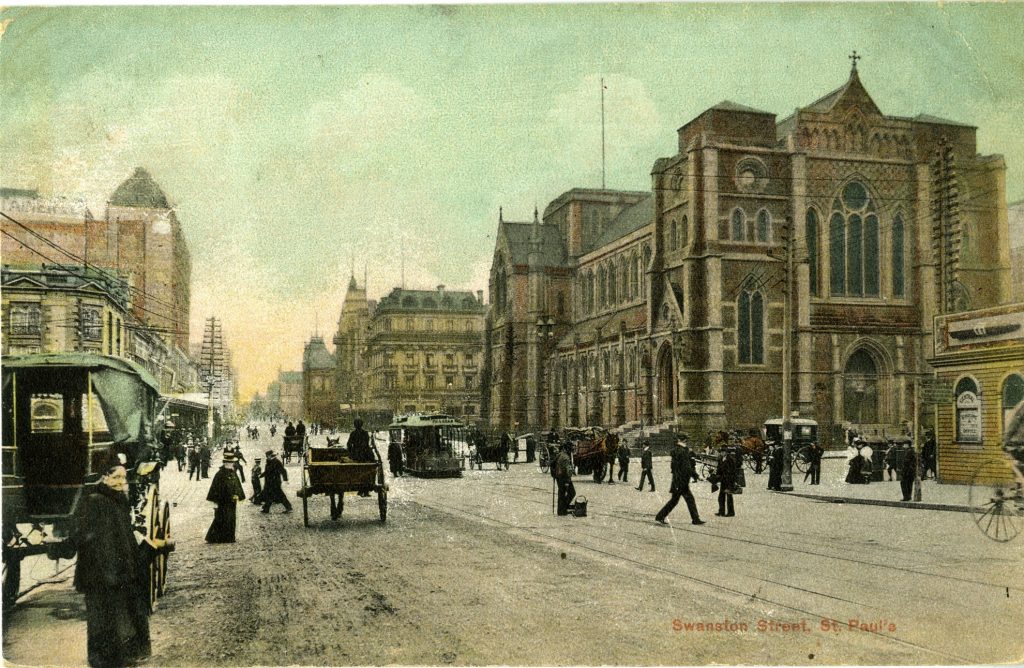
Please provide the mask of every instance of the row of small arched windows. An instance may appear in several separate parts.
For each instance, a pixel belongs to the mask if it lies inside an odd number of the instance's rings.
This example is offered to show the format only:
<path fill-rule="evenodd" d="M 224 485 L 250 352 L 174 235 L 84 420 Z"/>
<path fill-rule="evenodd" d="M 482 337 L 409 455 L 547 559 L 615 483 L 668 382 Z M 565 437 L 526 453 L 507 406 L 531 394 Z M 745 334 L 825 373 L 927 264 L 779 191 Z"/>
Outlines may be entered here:
<path fill-rule="evenodd" d="M 589 268 L 583 271 L 578 279 L 579 306 L 582 314 L 588 314 L 646 297 L 646 289 L 642 271 L 649 264 L 651 251 L 649 245 L 643 248 L 643 260 L 635 249 L 629 256 L 623 255 L 600 263 L 595 271 Z"/>

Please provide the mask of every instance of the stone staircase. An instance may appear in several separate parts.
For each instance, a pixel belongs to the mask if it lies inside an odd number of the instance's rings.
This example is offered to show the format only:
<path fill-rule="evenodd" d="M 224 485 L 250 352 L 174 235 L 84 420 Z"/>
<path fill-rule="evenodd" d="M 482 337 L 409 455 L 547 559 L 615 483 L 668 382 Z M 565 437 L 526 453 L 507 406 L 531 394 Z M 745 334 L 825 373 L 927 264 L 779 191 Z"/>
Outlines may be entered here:
<path fill-rule="evenodd" d="M 619 435 L 621 440 L 629 446 L 634 456 L 638 456 L 641 450 L 641 443 L 645 440 L 650 441 L 652 454 L 656 456 L 669 454 L 675 440 L 676 426 L 671 421 L 659 424 L 641 426 L 640 422 L 636 421 L 623 424 L 611 431 Z"/>

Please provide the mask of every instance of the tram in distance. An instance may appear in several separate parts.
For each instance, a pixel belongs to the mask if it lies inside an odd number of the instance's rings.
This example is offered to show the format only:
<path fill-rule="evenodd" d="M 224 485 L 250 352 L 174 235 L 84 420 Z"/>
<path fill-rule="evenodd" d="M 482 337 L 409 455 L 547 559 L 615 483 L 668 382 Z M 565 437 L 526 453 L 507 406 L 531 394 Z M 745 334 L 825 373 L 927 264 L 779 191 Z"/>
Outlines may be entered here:
<path fill-rule="evenodd" d="M 461 477 L 464 464 L 463 453 L 468 451 L 469 434 L 466 425 L 461 421 L 451 416 L 443 414 L 413 414 L 397 417 L 388 428 L 390 441 L 400 443 L 405 456 L 405 472 L 417 477 L 434 478 Z"/>
<path fill-rule="evenodd" d="M 174 548 L 170 533 L 170 507 L 159 500 L 159 463 L 153 432 L 159 394 L 159 384 L 143 367 L 121 358 L 84 353 L 65 353 L 4 357 L 2 379 L 3 430 L 2 464 L 3 606 L 12 606 L 20 595 L 21 561 L 27 557 L 45 554 L 52 559 L 69 559 L 75 554 L 74 535 L 76 514 L 80 505 L 112 462 L 122 461 L 127 469 L 134 527 L 140 535 L 140 550 L 148 567 L 150 607 L 164 591 L 169 552 Z"/>

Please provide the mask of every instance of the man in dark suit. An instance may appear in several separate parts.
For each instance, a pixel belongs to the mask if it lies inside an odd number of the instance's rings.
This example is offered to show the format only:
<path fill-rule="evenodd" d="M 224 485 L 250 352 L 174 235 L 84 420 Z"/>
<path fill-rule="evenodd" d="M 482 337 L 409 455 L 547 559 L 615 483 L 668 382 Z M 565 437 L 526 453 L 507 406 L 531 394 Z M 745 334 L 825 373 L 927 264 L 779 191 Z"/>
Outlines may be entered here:
<path fill-rule="evenodd" d="M 653 464 L 653 460 L 649 442 L 644 440 L 641 458 L 641 476 L 638 488 L 636 488 L 639 492 L 643 490 L 645 480 L 650 481 L 650 491 L 655 492 L 655 486 L 652 473 Z"/>
<path fill-rule="evenodd" d="M 699 516 L 694 498 L 689 488 L 689 482 L 699 480 L 694 465 L 694 457 L 688 446 L 688 435 L 680 434 L 672 451 L 671 458 L 672 482 L 670 491 L 671 495 L 670 499 L 655 517 L 656 521 L 662 524 L 667 524 L 666 518 L 679 502 L 680 497 L 685 499 L 691 518 L 692 524 L 697 525 L 705 524 Z"/>
<path fill-rule="evenodd" d="M 263 492 L 263 513 L 269 513 L 271 506 L 275 503 L 284 504 L 286 513 L 292 512 L 292 507 L 282 488 L 282 481 L 288 481 L 286 468 L 277 457 L 275 452 L 271 450 L 266 452 L 267 465 L 263 475 L 266 482 Z"/>
<path fill-rule="evenodd" d="M 571 446 L 567 441 L 557 455 L 552 466 L 552 474 L 556 479 L 558 490 L 558 497 L 557 514 L 561 516 L 569 515 L 569 507 L 576 495 L 574 486 L 572 482 L 573 466 L 569 451 Z"/>

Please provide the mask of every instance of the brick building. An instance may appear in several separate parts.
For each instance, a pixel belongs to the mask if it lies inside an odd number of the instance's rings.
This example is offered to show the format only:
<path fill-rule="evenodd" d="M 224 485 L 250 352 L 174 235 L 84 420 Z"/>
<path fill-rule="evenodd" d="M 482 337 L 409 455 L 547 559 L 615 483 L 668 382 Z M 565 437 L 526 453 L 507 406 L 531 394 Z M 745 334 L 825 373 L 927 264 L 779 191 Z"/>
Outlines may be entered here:
<path fill-rule="evenodd" d="M 183 351 L 188 348 L 191 263 L 189 250 L 176 214 L 163 192 L 145 169 L 139 168 L 110 195 L 104 217 L 97 220 L 83 202 L 61 198 L 41 198 L 36 191 L 5 189 L 0 193 L 0 209 L 18 223 L 4 219 L 3 229 L 18 239 L 4 235 L 0 247 L 5 263 L 24 265 L 46 262 L 96 267 L 116 272 L 130 287 L 132 312 L 140 321 L 160 330 Z M 33 232 L 45 237 L 53 246 L 40 241 Z"/>
<path fill-rule="evenodd" d="M 1004 160 L 976 153 L 976 127 L 921 114 L 912 118 L 884 115 L 868 93 L 855 66 L 845 84 L 780 121 L 771 113 L 724 101 L 679 128 L 676 153 L 653 163 L 651 192 L 570 191 L 548 206 L 542 220 L 531 225 L 499 223 L 490 287 L 493 309 L 489 346 L 490 420 L 504 427 L 520 415 L 533 422 L 528 399 L 543 394 L 535 414 L 539 425 L 594 423 L 617 426 L 635 420 L 674 425 L 697 435 L 719 428 L 749 428 L 779 414 L 785 287 L 783 266 L 787 235 L 793 240 L 793 407 L 818 421 L 826 438 L 839 424 L 899 424 L 912 416 L 912 383 L 916 375 L 927 373 L 933 315 L 1008 302 L 1011 291 Z M 543 373 L 531 373 L 530 340 L 551 332 L 549 349 L 535 348 Z M 934 228 L 941 228 L 942 243 L 932 249 Z"/>

